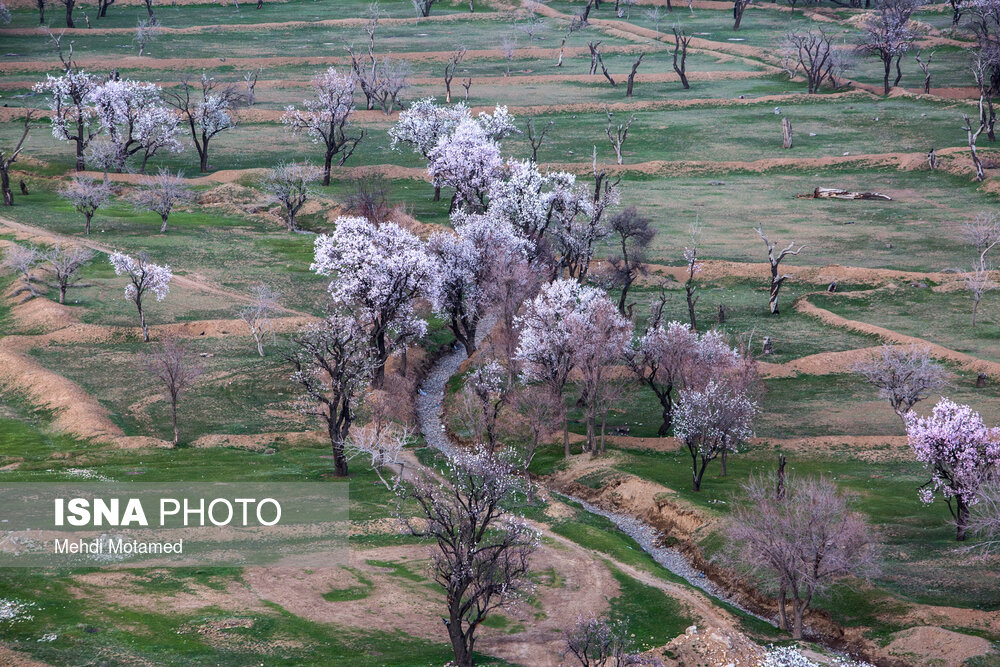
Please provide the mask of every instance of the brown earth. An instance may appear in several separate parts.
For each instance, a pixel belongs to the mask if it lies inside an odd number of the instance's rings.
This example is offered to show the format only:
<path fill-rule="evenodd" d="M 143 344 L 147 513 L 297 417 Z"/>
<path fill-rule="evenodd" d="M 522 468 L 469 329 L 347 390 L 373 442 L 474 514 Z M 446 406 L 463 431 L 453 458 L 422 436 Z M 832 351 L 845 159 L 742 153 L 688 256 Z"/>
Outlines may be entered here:
<path fill-rule="evenodd" d="M 891 635 L 892 639 L 881 652 L 888 657 L 903 659 L 916 667 L 960 667 L 966 664 L 969 659 L 993 652 L 993 647 L 990 641 L 984 638 L 963 634 L 932 626 L 921 626 L 904 630 Z"/>

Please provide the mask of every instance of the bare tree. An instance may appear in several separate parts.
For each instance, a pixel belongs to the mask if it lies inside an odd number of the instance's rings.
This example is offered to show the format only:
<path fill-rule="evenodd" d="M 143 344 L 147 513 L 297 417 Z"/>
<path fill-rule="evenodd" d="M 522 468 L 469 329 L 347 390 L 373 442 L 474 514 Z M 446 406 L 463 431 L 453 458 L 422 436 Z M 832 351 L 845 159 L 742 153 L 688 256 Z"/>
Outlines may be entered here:
<path fill-rule="evenodd" d="M 271 323 L 271 316 L 278 308 L 278 303 L 281 293 L 265 284 L 258 284 L 251 287 L 251 298 L 250 305 L 246 306 L 239 311 L 239 318 L 246 323 L 255 340 L 259 356 L 264 357 L 264 341 L 269 334 L 273 340 L 275 336 L 273 327 Z"/>
<path fill-rule="evenodd" d="M 363 391 L 370 381 L 372 373 L 367 337 L 350 318 L 334 315 L 319 324 L 310 326 L 291 338 L 296 350 L 284 356 L 295 368 L 291 378 L 302 388 L 301 411 L 306 414 L 319 416 L 325 422 L 332 450 L 336 476 L 346 477 L 349 472 L 345 447 Z"/>
<path fill-rule="evenodd" d="M 991 276 L 992 272 L 989 266 L 984 264 L 978 264 L 974 266 L 972 271 L 966 274 L 965 279 L 965 283 L 966 289 L 970 292 L 973 302 L 971 325 L 975 328 L 977 320 L 977 312 L 981 301 L 987 292 L 996 290 L 998 286 Z"/>
<path fill-rule="evenodd" d="M 634 635 L 630 634 L 627 623 L 622 619 L 610 621 L 592 615 L 587 617 L 581 615 L 572 629 L 564 631 L 564 648 L 563 656 L 571 656 L 583 667 L 626 667 L 632 665 L 663 665 L 658 659 L 647 660 L 634 650 Z"/>
<path fill-rule="evenodd" d="M 790 76 L 794 76 L 800 68 L 807 77 L 808 94 L 814 94 L 819 92 L 823 83 L 833 77 L 838 63 L 832 43 L 832 37 L 821 28 L 815 31 L 811 30 L 804 32 L 791 32 L 786 37 L 786 49 L 787 59 L 795 64 L 789 69 Z"/>
<path fill-rule="evenodd" d="M 161 167 L 156 175 L 143 177 L 140 183 L 140 187 L 132 196 L 133 203 L 138 210 L 153 212 L 161 216 L 161 224 L 160 233 L 166 232 L 170 214 L 175 207 L 190 202 L 193 198 L 192 191 L 178 171 L 176 175 Z"/>
<path fill-rule="evenodd" d="M 176 90 L 163 92 L 165 100 L 179 112 L 183 120 L 188 124 L 193 142 L 199 156 L 201 173 L 207 172 L 210 141 L 220 133 L 236 126 L 235 110 L 246 98 L 231 84 L 225 84 L 203 74 L 198 84 L 193 84 L 188 80 L 182 80 Z"/>
<path fill-rule="evenodd" d="M 31 123 L 34 114 L 34 110 L 28 109 L 25 113 L 23 124 L 23 130 L 19 139 L 12 150 L 8 150 L 0 149 L 0 192 L 2 192 L 2 201 L 4 206 L 13 206 L 14 202 L 13 193 L 10 185 L 9 172 L 11 165 L 16 162 L 22 150 L 31 128 Z"/>
<path fill-rule="evenodd" d="M 465 94 L 464 101 L 468 102 L 469 98 L 470 90 L 472 83 L 473 82 L 471 77 L 463 79 L 462 85 L 465 90 Z"/>
<path fill-rule="evenodd" d="M 80 277 L 78 273 L 79 269 L 94 257 L 95 253 L 88 248 L 81 246 L 67 246 L 57 243 L 53 248 L 44 254 L 44 259 L 47 264 L 47 269 L 55 279 L 55 285 L 59 292 L 59 304 L 65 303 L 65 297 L 68 289 L 75 286 Z"/>
<path fill-rule="evenodd" d="M 159 24 L 153 20 L 147 19 L 140 19 L 137 23 L 136 32 L 134 41 L 138 47 L 138 55 L 143 56 L 149 44 L 160 35 L 161 31 Z"/>
<path fill-rule="evenodd" d="M 412 0 L 412 3 L 417 13 L 421 17 L 425 17 L 429 16 L 432 7 L 436 0 Z"/>
<path fill-rule="evenodd" d="M 688 309 L 691 331 L 697 331 L 696 314 L 695 308 L 698 298 L 695 277 L 700 270 L 700 266 L 697 261 L 698 249 L 701 233 L 700 223 L 696 220 L 690 227 L 690 244 L 685 247 L 683 255 L 687 272 L 687 276 L 685 280 L 685 296 Z"/>
<path fill-rule="evenodd" d="M 798 255 L 807 245 L 800 245 L 798 249 L 794 249 L 795 244 L 794 240 L 776 253 L 777 243 L 769 241 L 764 231 L 763 222 L 755 230 L 765 243 L 767 248 L 771 274 L 771 278 L 769 290 L 769 310 L 772 315 L 779 315 L 778 298 L 781 287 L 790 274 L 780 274 L 779 267 L 781 261 L 788 255 Z"/>
<path fill-rule="evenodd" d="M 34 286 L 32 272 L 35 267 L 42 261 L 43 255 L 41 251 L 33 245 L 25 246 L 12 242 L 5 252 L 2 267 L 10 269 L 21 275 L 24 287 L 15 291 L 15 295 L 27 290 L 31 296 L 37 296 L 38 292 Z"/>
<path fill-rule="evenodd" d="M 510 76 L 511 64 L 516 52 L 517 44 L 516 38 L 512 36 L 505 36 L 501 42 L 501 50 L 504 57 L 506 66 L 504 76 L 508 77 Z"/>
<path fill-rule="evenodd" d="M 892 87 L 897 86 L 902 76 L 900 64 L 903 55 L 911 48 L 915 35 L 909 27 L 910 17 L 919 0 L 884 0 L 874 14 L 863 23 L 863 33 L 857 49 L 863 54 L 878 58 L 883 64 L 883 74 L 884 94 L 888 95 Z M 890 85 L 890 74 L 894 64 L 896 71 L 895 79 Z"/>
<path fill-rule="evenodd" d="M 635 207 L 631 206 L 621 211 L 611 218 L 609 225 L 618 250 L 618 256 L 608 257 L 613 271 L 612 276 L 613 283 L 621 289 L 618 304 L 618 311 L 625 316 L 629 290 L 638 276 L 646 273 L 645 256 L 647 248 L 655 236 L 656 230 L 650 219 L 640 214 Z"/>
<path fill-rule="evenodd" d="M 297 231 L 296 222 L 296 217 L 308 198 L 310 184 L 320 180 L 323 174 L 320 169 L 310 164 L 283 163 L 270 170 L 262 183 L 262 188 L 268 195 L 271 200 L 278 203 L 284 208 L 286 228 L 291 232 Z"/>
<path fill-rule="evenodd" d="M 73 11 L 77 0 L 57 0 L 65 6 L 66 28 L 75 28 L 75 24 L 73 18 Z"/>
<path fill-rule="evenodd" d="M 382 173 L 378 171 L 366 171 L 359 174 L 354 180 L 354 189 L 344 198 L 344 207 L 347 212 L 369 220 L 378 226 L 388 221 L 392 210 L 389 200 L 388 186 Z"/>
<path fill-rule="evenodd" d="M 658 4 L 644 11 L 644 14 L 649 21 L 653 23 L 654 29 L 658 37 L 660 30 L 660 24 L 663 18 L 661 8 Z M 668 0 L 668 12 L 672 11 L 672 7 L 670 7 L 670 0 Z"/>
<path fill-rule="evenodd" d="M 256 100 L 255 88 L 257 84 L 259 76 L 263 70 L 263 66 L 259 66 L 256 70 L 249 70 L 244 75 L 244 79 L 246 86 L 246 94 L 245 94 L 247 106 L 251 107 L 255 104 Z M 258 3 L 258 10 L 260 7 L 260 3 Z"/>
<path fill-rule="evenodd" d="M 734 32 L 739 30 L 745 12 L 748 6 L 752 4 L 753 0 L 734 0 L 733 11 L 734 24 L 733 28 Z"/>
<path fill-rule="evenodd" d="M 606 134 L 615 152 L 618 165 L 622 165 L 623 161 L 622 148 L 627 138 L 630 127 L 635 119 L 635 115 L 630 116 L 627 122 L 618 124 L 616 127 L 613 122 L 613 115 L 606 107 L 605 110 L 608 120 L 608 124 L 606 128 Z"/>
<path fill-rule="evenodd" d="M 779 625 L 798 639 L 802 638 L 804 616 L 814 598 L 836 580 L 850 576 L 866 576 L 875 572 L 879 550 L 871 530 L 860 515 L 851 511 L 847 500 L 828 479 L 788 476 L 785 480 L 780 498 L 775 492 L 775 480 L 769 477 L 755 477 L 743 486 L 744 496 L 733 504 L 732 522 L 727 533 L 737 550 L 735 558 L 778 592 Z M 787 615 L 787 601 L 790 596 L 792 603 L 792 619 Z"/>
<path fill-rule="evenodd" d="M 411 534 L 428 539 L 435 544 L 432 568 L 435 581 L 445 589 L 448 615 L 443 620 L 448 632 L 458 667 L 472 667 L 477 631 L 481 623 L 500 606 L 510 604 L 533 589 L 529 576 L 530 559 L 538 545 L 539 535 L 519 517 L 513 516 L 507 508 L 523 493 L 520 476 L 508 457 L 482 449 L 471 452 L 460 452 L 448 458 L 441 472 L 441 479 L 434 479 L 426 472 L 410 486 L 398 486 L 400 499 L 417 505 L 421 521 L 414 520 L 412 509 L 400 507 L 399 516 Z"/>
<path fill-rule="evenodd" d="M 970 549 L 977 549 L 989 554 L 995 553 L 1000 547 L 1000 480 L 993 480 L 982 486 L 978 495 L 978 501 L 972 508 L 968 528 L 981 539 Z"/>
<path fill-rule="evenodd" d="M 975 249 L 979 266 L 987 266 L 986 255 L 995 247 L 1000 244 L 1000 217 L 991 212 L 980 212 L 974 219 L 963 224 L 961 232 L 961 238 Z"/>
<path fill-rule="evenodd" d="M 529 118 L 527 124 L 526 133 L 532 152 L 532 161 L 537 164 L 537 154 L 547 133 L 554 126 L 554 121 L 550 120 L 539 130 L 536 126 L 534 118 Z"/>
<path fill-rule="evenodd" d="M 59 195 L 73 205 L 75 209 L 85 217 L 85 233 L 89 234 L 92 220 L 97 210 L 104 206 L 109 200 L 111 196 L 111 190 L 107 185 L 94 179 L 87 177 L 75 175 L 72 180 L 60 187 Z"/>
<path fill-rule="evenodd" d="M 637 59 L 633 64 L 627 79 L 627 86 L 626 97 L 631 97 L 633 93 L 634 80 L 638 69 L 644 57 L 645 53 L 640 53 Z"/>
<path fill-rule="evenodd" d="M 146 370 L 162 382 L 165 394 L 170 403 L 174 445 L 179 444 L 179 434 L 177 414 L 177 407 L 180 396 L 201 374 L 203 370 L 197 362 L 197 358 L 192 355 L 183 343 L 175 340 L 168 340 L 163 342 L 159 349 L 149 354 L 146 363 Z"/>
<path fill-rule="evenodd" d="M 597 74 L 598 65 L 598 61 L 600 57 L 600 53 L 598 49 L 602 41 L 592 42 L 587 43 L 590 50 L 591 60 L 589 74 L 593 75 Z"/>
<path fill-rule="evenodd" d="M 450 57 L 444 71 L 444 78 L 446 89 L 446 102 L 451 104 L 451 84 L 459 65 L 462 61 L 467 51 L 466 46 L 459 46 Z"/>
<path fill-rule="evenodd" d="M 933 51 L 927 55 L 926 60 L 922 59 L 922 52 L 918 51 L 915 59 L 924 74 L 924 93 L 929 95 L 931 87 L 931 75 L 929 69 L 930 64 L 935 54 Z"/>
<path fill-rule="evenodd" d="M 686 75 L 686 59 L 688 46 L 692 37 L 687 35 L 677 25 L 673 29 L 675 44 L 673 52 L 673 68 L 680 80 L 684 89 L 691 89 Z"/>
<path fill-rule="evenodd" d="M 887 401 L 906 426 L 906 415 L 916 403 L 926 398 L 932 393 L 948 385 L 949 374 L 944 367 L 934 361 L 928 348 L 909 346 L 883 345 L 879 352 L 867 360 L 861 362 L 854 367 L 855 372 L 860 373 L 868 383 L 879 389 L 880 397 Z"/>
<path fill-rule="evenodd" d="M 980 96 L 980 121 L 977 129 L 972 129 L 975 127 L 967 114 L 962 114 L 964 125 L 961 129 L 967 132 L 967 141 L 976 172 L 976 178 L 980 183 L 985 177 L 983 165 L 976 148 L 976 143 L 980 135 L 987 126 L 983 118 L 983 98 Z"/>

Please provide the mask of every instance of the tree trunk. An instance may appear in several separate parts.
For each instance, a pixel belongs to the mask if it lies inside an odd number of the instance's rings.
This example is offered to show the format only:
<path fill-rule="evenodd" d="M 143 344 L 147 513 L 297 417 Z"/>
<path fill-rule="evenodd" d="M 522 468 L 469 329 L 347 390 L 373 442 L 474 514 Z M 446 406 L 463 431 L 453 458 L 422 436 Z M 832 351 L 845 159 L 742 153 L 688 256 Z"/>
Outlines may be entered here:
<path fill-rule="evenodd" d="M 693 332 L 697 330 L 696 320 L 695 301 L 693 298 L 694 291 L 689 284 L 686 288 L 686 298 L 689 314 L 690 325 Z"/>
<path fill-rule="evenodd" d="M 327 415 L 328 435 L 331 443 L 331 447 L 335 470 L 335 476 L 340 477 L 346 477 L 348 473 L 347 461 L 344 450 L 343 441 L 341 434 L 337 427 L 337 420 L 331 415 Z"/>
<path fill-rule="evenodd" d="M 803 618 L 806 608 L 806 604 L 797 597 L 793 599 L 793 606 L 794 624 L 792 632 L 794 639 L 802 639 L 803 622 Z"/>
<path fill-rule="evenodd" d="M 563 434 L 564 454 L 566 458 L 569 458 L 570 454 L 569 434 L 568 429 L 568 415 L 564 410 L 563 423 Z"/>
<path fill-rule="evenodd" d="M 11 189 L 9 177 L 9 173 L 8 168 L 4 167 L 0 169 L 0 190 L 2 190 L 2 200 L 4 206 L 13 206 L 14 204 L 13 194 Z"/>
<path fill-rule="evenodd" d="M 727 473 L 727 458 L 728 450 L 724 449 L 723 450 L 720 457 L 721 468 L 720 473 L 720 477 L 725 477 Z"/>
<path fill-rule="evenodd" d="M 962 496 L 958 495 L 956 499 L 957 510 L 955 514 L 956 526 L 956 541 L 964 542 L 967 538 L 967 530 L 970 513 L 969 506 Z"/>
<path fill-rule="evenodd" d="M 85 214 L 85 235 L 89 235 L 91 227 L 92 214 Z"/>
<path fill-rule="evenodd" d="M 669 431 L 672 425 L 672 401 L 670 397 L 670 393 L 673 389 L 668 389 L 664 392 L 658 392 L 658 396 L 661 406 L 661 416 L 662 422 L 656 434 L 660 437 L 665 437 Z"/>
<path fill-rule="evenodd" d="M 82 121 L 78 121 L 78 137 L 75 141 L 76 149 L 76 163 L 75 168 L 77 172 L 85 171 L 84 143 L 82 136 L 83 134 Z"/>
<path fill-rule="evenodd" d="M 140 324 L 143 334 L 143 340 L 148 343 L 150 339 L 149 332 L 147 324 L 145 320 L 144 313 L 141 303 L 137 303 L 137 307 L 140 319 Z"/>
<path fill-rule="evenodd" d="M 169 214 L 161 214 L 161 218 L 162 222 L 161 226 L 160 233 L 165 233 L 167 229 L 168 220 Z"/>
<path fill-rule="evenodd" d="M 781 630 L 790 631 L 786 609 L 787 590 L 785 582 L 783 580 L 780 585 L 778 599 L 778 608 L 779 626 Z"/>
<path fill-rule="evenodd" d="M 889 79 L 891 67 L 891 58 L 884 60 L 884 77 L 883 81 L 884 87 L 884 95 L 888 95 L 890 91 Z"/>
<path fill-rule="evenodd" d="M 436 185 L 435 184 L 434 189 L 433 201 L 437 202 L 440 201 L 441 197 L 441 189 L 440 185 Z"/>
<path fill-rule="evenodd" d="M 37 0 L 37 5 L 39 12 L 39 19 L 40 25 L 44 25 L 45 21 L 45 9 L 44 0 Z"/>
<path fill-rule="evenodd" d="M 73 9 L 75 3 L 71 2 L 66 3 L 66 23 L 68 28 L 73 28 L 75 27 L 72 15 Z"/>
<path fill-rule="evenodd" d="M 177 446 L 179 442 L 179 433 L 177 421 L 177 400 L 176 396 L 172 396 L 171 400 L 171 404 L 173 435 L 174 435 L 173 440 L 174 445 Z"/>
<path fill-rule="evenodd" d="M 772 278 L 772 280 L 769 291 L 769 310 L 772 315 L 776 315 L 780 314 L 778 304 L 778 298 L 781 285 L 781 279 L 776 280 Z"/>
<path fill-rule="evenodd" d="M 203 149 L 199 151 L 200 159 L 200 173 L 208 173 L 208 141 L 205 139 Z"/>
<path fill-rule="evenodd" d="M 790 121 L 787 117 L 782 117 L 782 149 L 791 149 L 793 145 L 792 128 Z"/>
<path fill-rule="evenodd" d="M 457 667 L 473 667 L 472 655 L 467 643 L 467 638 L 462 632 L 462 620 L 459 611 L 459 606 L 461 602 L 460 596 L 456 592 L 448 591 L 449 603 L 449 620 L 446 622 L 455 658 L 453 665 Z"/>
<path fill-rule="evenodd" d="M 602 420 L 600 436 L 600 453 L 603 455 L 605 452 L 605 438 L 606 430 L 607 412 L 604 412 L 602 416 Z"/>
<path fill-rule="evenodd" d="M 331 178 L 331 169 L 333 154 L 328 151 L 325 156 L 323 173 L 322 186 L 329 186 Z"/>

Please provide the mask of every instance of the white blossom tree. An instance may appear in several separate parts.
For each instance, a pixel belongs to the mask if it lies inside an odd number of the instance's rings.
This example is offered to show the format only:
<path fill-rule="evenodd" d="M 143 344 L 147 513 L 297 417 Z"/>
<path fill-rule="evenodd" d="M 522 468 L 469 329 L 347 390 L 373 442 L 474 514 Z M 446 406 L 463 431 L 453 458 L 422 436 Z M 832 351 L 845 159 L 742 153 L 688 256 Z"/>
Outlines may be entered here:
<path fill-rule="evenodd" d="M 193 193 L 179 172 L 175 176 L 165 169 L 161 168 L 156 175 L 145 177 L 140 181 L 140 187 L 132 196 L 133 203 L 137 209 L 157 213 L 161 218 L 160 234 L 166 232 L 170 214 L 176 206 L 190 202 L 193 198 Z"/>
<path fill-rule="evenodd" d="M 314 261 L 310 269 L 321 275 L 334 277 L 329 286 L 329 292 L 334 306 L 349 312 L 361 329 L 367 333 L 373 359 L 373 386 L 381 389 L 384 379 L 384 368 L 389 355 L 409 337 L 421 337 L 426 330 L 426 322 L 415 315 L 414 299 L 433 293 L 438 276 L 437 266 L 417 237 L 394 223 L 386 222 L 379 226 L 365 219 L 356 217 L 340 217 L 336 222 L 336 231 L 316 238 Z"/>
<path fill-rule="evenodd" d="M 107 185 L 99 181 L 83 176 L 75 175 L 71 180 L 60 187 L 59 192 L 60 196 L 68 201 L 80 213 L 85 217 L 85 233 L 89 235 L 92 220 L 97 211 L 109 201 L 111 196 L 111 190 Z"/>
<path fill-rule="evenodd" d="M 430 152 L 430 161 L 428 172 L 433 182 L 455 189 L 451 209 L 458 207 L 471 212 L 483 212 L 486 207 L 486 196 L 490 185 L 497 177 L 503 163 L 498 142 L 489 136 L 481 124 L 470 119 L 462 119 L 452 133 L 441 137 L 436 145 Z"/>
<path fill-rule="evenodd" d="M 296 216 L 306 202 L 309 194 L 309 185 L 318 181 L 325 172 L 321 172 L 318 168 L 310 164 L 282 163 L 271 170 L 263 180 L 262 187 L 272 201 L 278 203 L 284 208 L 286 227 L 288 231 L 297 231 L 296 222 Z"/>
<path fill-rule="evenodd" d="M 14 291 L 13 296 L 26 291 L 33 297 L 38 295 L 34 282 L 33 270 L 43 260 L 43 252 L 33 245 L 23 245 L 16 243 L 11 243 L 5 252 L 2 266 L 12 270 L 21 276 L 24 286 Z"/>
<path fill-rule="evenodd" d="M 89 96 L 97 118 L 103 131 L 112 143 L 117 146 L 126 160 L 136 155 L 141 155 L 140 171 L 144 171 L 148 160 L 161 150 L 179 152 L 184 149 L 178 137 L 180 130 L 180 118 L 163 103 L 159 86 L 152 83 L 123 79 L 111 79 L 95 87 Z"/>
<path fill-rule="evenodd" d="M 165 94 L 168 104 L 179 112 L 182 120 L 188 125 L 193 143 L 198 153 L 200 170 L 203 174 L 209 170 L 209 148 L 211 140 L 220 133 L 235 127 L 238 123 L 234 112 L 239 104 L 244 98 L 233 85 L 219 82 L 204 73 L 197 85 L 187 80 L 181 81 L 178 89 Z"/>
<path fill-rule="evenodd" d="M 71 59 L 65 61 L 66 67 L 64 73 L 58 76 L 47 75 L 46 80 L 33 85 L 33 92 L 50 95 L 50 120 L 53 135 L 57 140 L 74 142 L 76 155 L 76 171 L 83 171 L 85 167 L 84 152 L 94 137 L 102 131 L 91 102 L 91 94 L 98 84 L 98 78 L 76 67 Z"/>
<path fill-rule="evenodd" d="M 495 304 L 489 285 L 502 269 L 501 263 L 515 262 L 527 255 L 528 242 L 508 224 L 482 215 L 459 216 L 455 231 L 435 232 L 428 241 L 428 250 L 437 263 L 439 276 L 430 298 L 435 310 L 446 318 L 446 324 L 471 357 L 476 349 L 476 333 L 479 321 Z"/>
<path fill-rule="evenodd" d="M 151 263 L 145 253 L 141 253 L 135 258 L 120 252 L 112 252 L 109 259 L 116 275 L 128 277 L 130 282 L 125 289 L 125 297 L 134 303 L 138 311 L 144 342 L 149 342 L 149 332 L 145 317 L 143 302 L 147 294 L 152 294 L 157 301 L 162 301 L 169 292 L 169 284 L 173 273 L 168 265 L 158 265 Z"/>
<path fill-rule="evenodd" d="M 471 116 L 467 107 L 461 103 L 452 106 L 436 105 L 434 97 L 420 99 L 413 103 L 406 109 L 400 112 L 397 122 L 388 132 L 392 140 L 391 146 L 395 149 L 401 142 L 413 146 L 414 152 L 422 156 L 430 163 L 431 151 L 435 148 L 443 136 L 449 135 L 461 120 Z M 440 200 L 440 183 L 435 183 L 434 201 Z"/>
<path fill-rule="evenodd" d="M 292 106 L 287 107 L 280 121 L 294 133 L 303 133 L 316 144 L 322 143 L 324 148 L 323 186 L 329 185 L 332 162 L 337 155 L 341 155 L 338 164 L 342 166 L 352 154 L 365 135 L 364 129 L 354 136 L 350 132 L 350 119 L 355 109 L 353 96 L 358 80 L 352 75 L 340 75 L 333 66 L 313 79 L 311 83 L 315 97 L 303 101 L 304 110 L 299 110 Z"/>

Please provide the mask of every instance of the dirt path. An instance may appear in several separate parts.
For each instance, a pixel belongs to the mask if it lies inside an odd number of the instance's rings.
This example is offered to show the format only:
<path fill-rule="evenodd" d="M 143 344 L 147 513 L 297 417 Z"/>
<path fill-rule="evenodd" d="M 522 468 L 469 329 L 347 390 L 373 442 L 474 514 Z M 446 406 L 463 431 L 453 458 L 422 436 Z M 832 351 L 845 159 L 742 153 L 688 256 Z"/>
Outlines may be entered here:
<path fill-rule="evenodd" d="M 105 254 L 110 254 L 115 249 L 92 240 L 88 237 L 70 236 L 55 233 L 40 227 L 29 225 L 0 217 L 0 226 L 6 227 L 19 234 L 51 243 L 58 242 L 73 245 L 81 245 Z M 225 298 L 229 303 L 251 303 L 251 296 L 225 289 L 202 278 L 175 274 L 172 279 L 172 283 Z M 292 309 L 281 307 L 282 311 L 290 314 L 308 318 L 313 318 L 310 314 Z"/>

